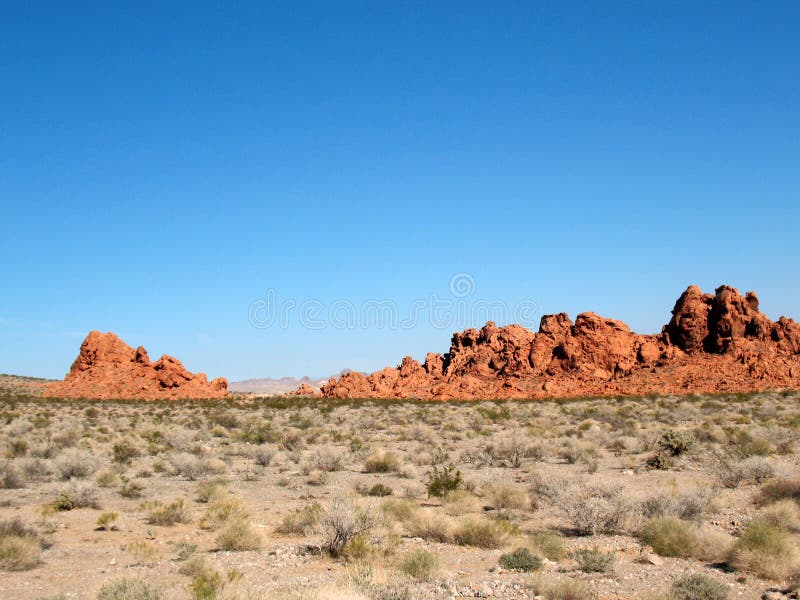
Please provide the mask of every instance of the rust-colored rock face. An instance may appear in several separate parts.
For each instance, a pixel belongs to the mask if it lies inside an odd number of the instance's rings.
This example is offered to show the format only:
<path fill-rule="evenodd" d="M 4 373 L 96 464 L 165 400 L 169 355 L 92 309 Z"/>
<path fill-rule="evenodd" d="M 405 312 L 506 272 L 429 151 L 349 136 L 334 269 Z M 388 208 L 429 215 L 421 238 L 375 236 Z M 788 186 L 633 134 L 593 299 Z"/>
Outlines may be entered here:
<path fill-rule="evenodd" d="M 151 362 L 145 349 L 141 347 L 134 349 L 126 344 L 114 334 L 92 331 L 83 342 L 79 353 L 64 381 L 47 385 L 42 394 L 46 397 L 92 398 L 105 399 L 165 399 L 194 398 L 199 399 L 222 398 L 227 397 L 227 381 L 222 377 L 209 382 L 203 373 L 193 374 L 185 369 L 178 359 L 165 355 L 155 362 Z"/>
<path fill-rule="evenodd" d="M 517 325 L 498 327 L 490 321 L 480 330 L 470 329 L 453 335 L 448 354 L 428 353 L 424 366 L 407 356 L 398 368 L 387 368 L 367 376 L 353 372 L 331 380 L 321 388 L 324 397 L 455 399 L 532 398 L 654 393 L 669 394 L 740 392 L 800 387 L 800 324 L 784 317 L 773 323 L 759 311 L 758 299 L 752 291 L 743 296 L 734 288 L 722 285 L 712 296 L 691 285 L 680 297 L 673 308 L 672 318 L 660 334 L 644 335 L 633 333 L 624 323 L 588 312 L 579 315 L 573 323 L 565 313 L 543 316 L 538 333 Z"/>

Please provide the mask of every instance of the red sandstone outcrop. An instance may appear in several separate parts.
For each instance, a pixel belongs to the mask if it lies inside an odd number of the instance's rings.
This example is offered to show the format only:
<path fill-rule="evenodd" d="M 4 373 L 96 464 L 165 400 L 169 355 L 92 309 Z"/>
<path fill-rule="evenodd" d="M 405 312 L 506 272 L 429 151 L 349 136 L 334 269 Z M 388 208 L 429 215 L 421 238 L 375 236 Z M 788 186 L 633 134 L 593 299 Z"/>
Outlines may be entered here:
<path fill-rule="evenodd" d="M 644 335 L 633 333 L 624 323 L 588 312 L 580 314 L 573 323 L 565 313 L 544 316 L 536 333 L 518 325 L 498 327 L 490 321 L 481 330 L 469 329 L 453 335 L 449 352 L 444 355 L 429 353 L 423 365 L 407 356 L 397 368 L 387 368 L 367 376 L 351 372 L 322 386 L 322 396 L 331 397 L 454 399 L 531 398 L 654 393 L 669 394 L 739 392 L 800 387 L 800 324 L 784 317 L 773 323 L 760 311 L 758 299 L 752 291 L 743 296 L 735 289 L 724 285 L 709 295 L 692 285 L 680 296 L 672 312 L 672 318 L 660 334 Z"/>
<path fill-rule="evenodd" d="M 302 383 L 294 390 L 287 393 L 287 395 L 293 396 L 310 397 L 319 395 L 318 391 L 316 390 L 307 383 Z"/>
<path fill-rule="evenodd" d="M 145 349 L 141 347 L 134 349 L 126 344 L 114 334 L 92 331 L 83 342 L 79 353 L 64 381 L 48 384 L 42 393 L 46 397 L 91 398 L 106 399 L 166 399 L 193 398 L 198 399 L 223 398 L 227 396 L 227 380 L 220 378 L 208 381 L 204 373 L 193 374 L 185 369 L 180 361 L 170 356 L 165 355 L 155 362 L 151 362 Z"/>

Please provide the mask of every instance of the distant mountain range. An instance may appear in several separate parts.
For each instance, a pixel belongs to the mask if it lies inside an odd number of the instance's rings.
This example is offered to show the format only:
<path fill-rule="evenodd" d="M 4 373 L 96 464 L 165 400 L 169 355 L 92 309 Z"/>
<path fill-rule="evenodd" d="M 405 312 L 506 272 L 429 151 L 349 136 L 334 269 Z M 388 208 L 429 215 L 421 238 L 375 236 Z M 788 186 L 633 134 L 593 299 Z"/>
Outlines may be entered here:
<path fill-rule="evenodd" d="M 315 391 L 319 391 L 320 387 L 328 381 L 329 377 L 315 379 L 305 376 L 301 378 L 290 377 L 274 378 L 257 378 L 244 380 L 240 381 L 230 382 L 227 389 L 232 392 L 246 393 L 250 393 L 262 395 L 278 395 L 287 393 L 296 389 L 304 383 L 312 387 Z M 337 377 L 350 372 L 348 368 L 332 376 Z"/>

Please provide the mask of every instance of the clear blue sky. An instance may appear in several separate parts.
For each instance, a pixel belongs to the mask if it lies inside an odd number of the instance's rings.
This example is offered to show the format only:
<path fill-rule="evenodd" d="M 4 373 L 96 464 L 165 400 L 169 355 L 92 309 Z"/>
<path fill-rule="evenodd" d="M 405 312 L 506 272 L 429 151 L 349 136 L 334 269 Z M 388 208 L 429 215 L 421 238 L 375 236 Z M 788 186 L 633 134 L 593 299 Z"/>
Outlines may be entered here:
<path fill-rule="evenodd" d="M 518 3 L 292 2 L 271 3 L 5 2 L 0 19 L 0 189 L 3 217 L 0 310 L 0 372 L 63 377 L 89 329 L 112 330 L 157 356 L 165 352 L 181 358 L 188 368 L 235 379 L 260 376 L 325 375 L 345 367 L 368 370 L 448 348 L 451 329 L 435 327 L 424 317 L 413 328 L 369 327 L 309 329 L 292 317 L 286 327 L 255 328 L 248 319 L 249 306 L 273 288 L 280 300 L 354 303 L 387 298 L 403 310 L 431 294 L 453 299 L 448 285 L 454 273 L 469 273 L 476 287 L 466 300 L 535 301 L 538 314 L 590 310 L 624 320 L 641 333 L 659 331 L 680 291 L 693 282 L 709 290 L 723 283 L 758 291 L 767 315 L 800 317 L 800 268 L 797 236 L 800 198 L 800 2 L 522 2 Z"/>

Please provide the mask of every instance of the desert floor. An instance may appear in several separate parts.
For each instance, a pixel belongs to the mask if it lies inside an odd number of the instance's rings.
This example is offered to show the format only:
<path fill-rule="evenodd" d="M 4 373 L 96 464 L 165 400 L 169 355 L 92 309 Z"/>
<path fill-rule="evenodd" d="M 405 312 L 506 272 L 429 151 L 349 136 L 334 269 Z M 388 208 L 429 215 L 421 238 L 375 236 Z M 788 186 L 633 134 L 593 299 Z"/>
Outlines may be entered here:
<path fill-rule="evenodd" d="M 581 399 L 563 401 L 440 403 L 236 397 L 228 401 L 132 402 L 57 401 L 35 398 L 38 383 L 5 376 L 0 410 L 0 599 L 347 598 L 397 599 L 478 597 L 567 599 L 598 598 L 775 598 L 791 596 L 800 567 L 800 474 L 798 438 L 800 410 L 796 393 L 767 393 L 754 395 Z"/>

